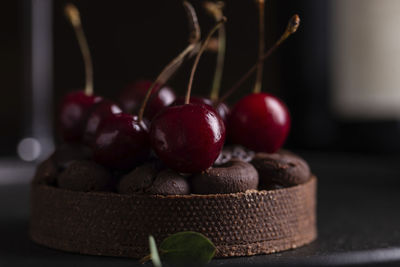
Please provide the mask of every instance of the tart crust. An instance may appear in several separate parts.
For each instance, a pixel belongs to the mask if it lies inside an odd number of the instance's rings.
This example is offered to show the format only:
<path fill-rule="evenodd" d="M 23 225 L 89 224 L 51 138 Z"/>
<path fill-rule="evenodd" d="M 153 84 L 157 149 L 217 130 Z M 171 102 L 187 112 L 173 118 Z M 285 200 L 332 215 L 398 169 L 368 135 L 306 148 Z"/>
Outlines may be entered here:
<path fill-rule="evenodd" d="M 204 195 L 175 195 L 171 196 L 147 195 L 124 195 L 115 193 L 89 192 L 76 192 L 40 184 L 31 184 L 31 205 L 30 236 L 34 242 L 48 247 L 76 253 L 95 255 L 141 258 L 149 253 L 148 236 L 153 235 L 158 243 L 171 234 L 182 231 L 194 231 L 199 232 L 210 238 L 217 248 L 216 257 L 246 256 L 272 253 L 295 248 L 311 242 L 317 238 L 316 215 L 316 190 L 317 180 L 314 176 L 304 184 L 281 189 L 266 191 L 249 190 L 244 193 Z"/>

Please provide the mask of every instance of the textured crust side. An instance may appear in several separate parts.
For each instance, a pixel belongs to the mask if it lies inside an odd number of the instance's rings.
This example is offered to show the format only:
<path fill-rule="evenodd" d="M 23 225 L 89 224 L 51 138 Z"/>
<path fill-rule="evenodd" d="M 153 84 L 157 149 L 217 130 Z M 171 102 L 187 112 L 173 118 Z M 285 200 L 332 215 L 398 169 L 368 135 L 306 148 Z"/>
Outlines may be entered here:
<path fill-rule="evenodd" d="M 312 178 L 304 184 L 282 189 L 267 191 L 248 191 L 244 193 L 207 195 L 167 196 L 123 195 L 112 193 L 89 193 L 75 192 L 44 185 L 31 185 L 31 208 L 30 233 L 32 240 L 45 246 L 66 251 L 86 254 L 140 258 L 148 253 L 148 235 L 152 233 L 158 243 L 170 234 L 182 231 L 194 231 L 202 233 L 213 241 L 217 248 L 217 257 L 243 256 L 272 253 L 298 247 L 311 242 L 317 237 L 316 220 L 316 177 Z"/>

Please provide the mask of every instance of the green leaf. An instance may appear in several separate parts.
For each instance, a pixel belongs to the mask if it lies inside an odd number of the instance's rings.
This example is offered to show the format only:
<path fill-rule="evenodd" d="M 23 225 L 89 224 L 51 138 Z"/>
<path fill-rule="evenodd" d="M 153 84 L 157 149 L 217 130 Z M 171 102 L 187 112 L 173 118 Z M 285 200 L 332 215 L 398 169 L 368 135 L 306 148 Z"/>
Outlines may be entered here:
<path fill-rule="evenodd" d="M 216 250 L 215 246 L 208 238 L 201 234 L 196 232 L 192 232 L 180 232 L 172 235 L 167 238 L 161 243 L 160 248 L 162 258 L 169 262 L 176 263 L 185 263 L 189 262 L 199 264 L 205 264 L 209 262 L 214 257 Z"/>
<path fill-rule="evenodd" d="M 149 237 L 150 256 L 150 257 L 154 266 L 157 267 L 162 267 L 162 266 L 158 252 L 155 240 L 153 236 L 151 234 Z"/>

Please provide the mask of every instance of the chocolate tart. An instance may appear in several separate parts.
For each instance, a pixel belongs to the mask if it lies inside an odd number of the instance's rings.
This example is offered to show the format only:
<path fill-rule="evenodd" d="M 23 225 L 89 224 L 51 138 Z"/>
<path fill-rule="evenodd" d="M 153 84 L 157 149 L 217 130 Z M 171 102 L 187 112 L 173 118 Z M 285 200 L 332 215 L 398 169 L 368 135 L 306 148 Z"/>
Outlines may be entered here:
<path fill-rule="evenodd" d="M 317 179 L 313 176 L 305 183 L 285 188 L 273 190 L 251 190 L 241 193 L 202 195 L 172 195 L 168 196 L 136 194 L 126 195 L 109 192 L 76 192 L 44 184 L 32 184 L 31 193 L 30 237 L 37 243 L 52 248 L 84 254 L 139 258 L 149 253 L 148 236 L 153 235 L 158 243 L 169 235 L 182 231 L 195 231 L 203 234 L 212 240 L 217 248 L 216 257 L 246 256 L 272 253 L 295 248 L 311 242 L 317 237 L 316 218 L 316 191 Z"/>

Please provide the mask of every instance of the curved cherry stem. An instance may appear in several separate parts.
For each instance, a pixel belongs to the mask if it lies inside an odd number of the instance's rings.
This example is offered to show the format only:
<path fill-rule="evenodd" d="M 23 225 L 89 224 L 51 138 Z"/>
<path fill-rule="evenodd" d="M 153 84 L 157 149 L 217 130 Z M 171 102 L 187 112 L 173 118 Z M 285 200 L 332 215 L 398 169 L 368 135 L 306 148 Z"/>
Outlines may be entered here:
<path fill-rule="evenodd" d="M 138 115 L 138 120 L 140 123 L 143 119 L 145 109 L 148 102 L 152 93 L 153 89 L 156 85 L 160 86 L 166 83 L 170 78 L 179 68 L 182 64 L 187 56 L 191 56 L 191 54 L 198 46 L 201 36 L 201 32 L 196 13 L 192 5 L 188 2 L 184 0 L 183 4 L 188 17 L 190 30 L 189 37 L 189 45 L 176 57 L 167 65 L 164 68 L 151 85 L 148 89 L 145 97 L 140 108 Z"/>
<path fill-rule="evenodd" d="M 224 101 L 243 84 L 257 68 L 259 62 L 264 61 L 287 39 L 290 35 L 296 32 L 300 24 L 300 19 L 298 15 L 294 15 L 289 21 L 289 22 L 285 31 L 282 35 L 270 49 L 259 59 L 257 63 L 250 68 L 241 78 L 241 79 L 232 86 L 227 92 L 226 94 L 219 99 L 218 103 L 220 103 Z"/>
<path fill-rule="evenodd" d="M 87 41 L 81 23 L 80 15 L 78 10 L 75 5 L 70 3 L 65 6 L 65 13 L 75 32 L 80 48 L 83 57 L 85 68 L 85 75 L 86 79 L 84 91 L 86 95 L 93 95 L 93 68 L 91 56 Z"/>
<path fill-rule="evenodd" d="M 257 68 L 256 79 L 255 86 L 253 92 L 257 93 L 261 92 L 263 76 L 263 61 L 259 59 L 261 59 L 265 51 L 265 20 L 264 11 L 265 7 L 264 4 L 265 4 L 264 0 L 258 0 L 259 18 L 259 43 L 258 60 L 259 60 Z"/>
<path fill-rule="evenodd" d="M 197 15 L 193 6 L 187 1 L 183 1 L 183 5 L 187 14 L 188 19 L 189 23 L 189 33 L 190 31 L 189 38 L 189 43 L 198 43 L 201 37 L 201 33 L 200 26 L 198 20 Z"/>
<path fill-rule="evenodd" d="M 222 17 L 220 21 L 214 26 L 208 34 L 206 38 L 201 46 L 199 51 L 194 61 L 189 80 L 188 87 L 185 99 L 185 104 L 189 104 L 190 100 L 190 96 L 194 78 L 194 76 L 201 56 L 207 47 L 208 44 L 213 34 L 227 21 L 226 17 Z"/>
<path fill-rule="evenodd" d="M 210 95 L 210 99 L 214 102 L 216 102 L 217 101 L 219 97 L 219 93 L 221 85 L 224 66 L 225 57 L 226 45 L 226 34 L 225 27 L 222 25 L 220 29 L 218 31 L 218 50 L 216 66 L 213 82 L 212 86 L 212 90 Z"/>
<path fill-rule="evenodd" d="M 218 100 L 221 84 L 224 66 L 225 55 L 226 47 L 226 32 L 223 24 L 218 31 L 218 43 L 217 58 L 215 71 L 211 89 L 210 98 L 213 103 Z M 216 21 L 222 20 L 223 14 L 222 10 L 224 7 L 224 2 L 220 1 L 216 2 L 206 1 L 204 3 L 204 7 L 207 11 L 209 13 L 213 16 Z"/>

